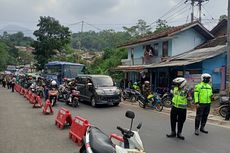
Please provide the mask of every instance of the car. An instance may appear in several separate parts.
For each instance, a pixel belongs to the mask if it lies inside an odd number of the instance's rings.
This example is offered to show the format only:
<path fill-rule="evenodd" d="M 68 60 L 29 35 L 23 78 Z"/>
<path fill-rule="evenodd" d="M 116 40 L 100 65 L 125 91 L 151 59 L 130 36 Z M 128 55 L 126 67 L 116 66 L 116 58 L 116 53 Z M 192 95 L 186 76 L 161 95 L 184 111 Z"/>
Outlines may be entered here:
<path fill-rule="evenodd" d="M 116 87 L 111 77 L 107 75 L 80 75 L 76 77 L 77 83 L 77 88 L 80 93 L 80 101 L 86 101 L 90 103 L 93 107 L 96 107 L 98 105 L 104 104 L 118 106 L 121 101 L 121 94 L 120 90 Z"/>

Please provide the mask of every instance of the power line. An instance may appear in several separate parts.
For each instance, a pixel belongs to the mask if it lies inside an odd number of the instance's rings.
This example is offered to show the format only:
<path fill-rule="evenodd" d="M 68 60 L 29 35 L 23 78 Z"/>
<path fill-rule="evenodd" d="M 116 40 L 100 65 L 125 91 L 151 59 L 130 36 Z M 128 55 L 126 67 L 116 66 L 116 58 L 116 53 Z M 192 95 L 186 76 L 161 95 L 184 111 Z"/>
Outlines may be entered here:
<path fill-rule="evenodd" d="M 173 19 L 174 17 L 179 15 L 185 12 L 186 10 L 187 12 L 187 7 L 189 6 L 185 5 L 183 8 L 175 12 L 173 12 L 175 13 L 165 19 L 166 20 L 168 20 L 169 18 Z M 169 20 L 169 21 L 170 21 L 171 20 Z"/>

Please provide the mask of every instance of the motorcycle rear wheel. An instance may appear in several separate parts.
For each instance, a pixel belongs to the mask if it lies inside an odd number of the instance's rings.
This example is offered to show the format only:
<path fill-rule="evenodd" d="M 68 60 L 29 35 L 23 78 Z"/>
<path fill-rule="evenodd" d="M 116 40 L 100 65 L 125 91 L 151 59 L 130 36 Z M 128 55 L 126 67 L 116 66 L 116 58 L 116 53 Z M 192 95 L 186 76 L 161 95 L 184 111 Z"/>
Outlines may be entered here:
<path fill-rule="evenodd" d="M 139 106 L 142 108 L 145 108 L 145 106 L 142 102 L 138 101 L 139 102 Z"/>
<path fill-rule="evenodd" d="M 160 112 L 161 111 L 163 110 L 163 104 L 161 103 L 157 103 L 155 107 L 156 110 Z"/>
<path fill-rule="evenodd" d="M 228 107 L 230 106 L 226 105 L 221 105 L 223 106 L 220 106 L 219 110 L 219 114 L 224 118 L 225 118 L 228 112 Z"/>

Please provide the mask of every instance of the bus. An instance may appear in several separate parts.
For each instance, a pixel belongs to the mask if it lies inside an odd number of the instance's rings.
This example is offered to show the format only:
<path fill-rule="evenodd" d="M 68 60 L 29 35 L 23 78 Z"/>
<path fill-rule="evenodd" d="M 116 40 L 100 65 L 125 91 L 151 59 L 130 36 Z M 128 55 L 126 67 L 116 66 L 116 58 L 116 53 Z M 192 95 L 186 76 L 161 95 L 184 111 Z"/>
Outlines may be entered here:
<path fill-rule="evenodd" d="M 63 78 L 73 79 L 73 78 L 77 77 L 78 74 L 85 74 L 85 65 L 77 63 L 64 62 L 60 61 L 51 61 L 53 62 L 49 62 L 45 65 L 44 70 L 43 77 L 44 77 L 49 80 L 54 80 L 58 83 L 56 84 L 61 84 L 63 82 Z"/>

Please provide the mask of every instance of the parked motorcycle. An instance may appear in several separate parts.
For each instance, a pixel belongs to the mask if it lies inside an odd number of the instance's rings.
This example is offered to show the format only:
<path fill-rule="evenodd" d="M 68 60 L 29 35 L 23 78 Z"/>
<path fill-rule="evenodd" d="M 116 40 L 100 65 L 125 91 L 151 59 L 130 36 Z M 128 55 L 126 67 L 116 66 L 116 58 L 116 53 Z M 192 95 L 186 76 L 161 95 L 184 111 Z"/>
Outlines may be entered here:
<path fill-rule="evenodd" d="M 79 105 L 80 92 L 75 89 L 77 88 L 73 89 L 72 88 L 70 95 L 69 93 L 69 98 L 66 102 L 67 105 L 71 105 L 73 107 L 78 107 Z"/>
<path fill-rule="evenodd" d="M 152 108 L 157 110 L 158 111 L 162 111 L 163 109 L 163 104 L 160 97 L 157 93 L 151 94 L 147 97 L 147 101 L 146 98 L 140 93 L 138 94 L 138 98 L 139 106 L 142 108 Z"/>
<path fill-rule="evenodd" d="M 122 137 L 115 134 L 111 134 L 109 138 L 104 132 L 103 132 L 98 128 L 93 126 L 89 126 L 86 133 L 84 140 L 84 143 L 80 150 L 80 153 L 130 153 L 145 153 L 142 141 L 139 135 L 139 129 L 141 128 L 142 124 L 140 123 L 137 127 L 137 131 L 132 131 L 133 120 L 135 116 L 134 112 L 130 111 L 127 111 L 125 115 L 129 118 L 131 119 L 131 124 L 130 129 L 124 129 L 118 126 L 117 129 L 121 131 L 122 135 Z M 113 143 L 114 139 L 115 140 L 119 142 L 118 144 Z"/>
<path fill-rule="evenodd" d="M 54 106 L 56 103 L 58 95 L 58 90 L 55 88 L 50 88 L 52 89 L 48 91 L 49 100 L 50 100 L 52 106 Z"/>
<path fill-rule="evenodd" d="M 229 110 L 230 112 L 230 98 L 228 97 L 221 97 L 220 100 L 219 114 L 224 118 L 226 118 L 227 114 L 230 113 Z"/>
<path fill-rule="evenodd" d="M 123 100 L 128 100 L 132 102 L 136 102 L 138 98 L 138 93 L 136 92 L 139 92 L 133 89 L 127 88 L 123 90 L 122 96 Z"/>

